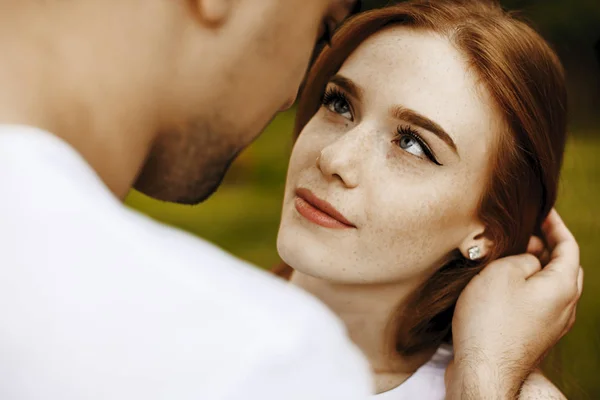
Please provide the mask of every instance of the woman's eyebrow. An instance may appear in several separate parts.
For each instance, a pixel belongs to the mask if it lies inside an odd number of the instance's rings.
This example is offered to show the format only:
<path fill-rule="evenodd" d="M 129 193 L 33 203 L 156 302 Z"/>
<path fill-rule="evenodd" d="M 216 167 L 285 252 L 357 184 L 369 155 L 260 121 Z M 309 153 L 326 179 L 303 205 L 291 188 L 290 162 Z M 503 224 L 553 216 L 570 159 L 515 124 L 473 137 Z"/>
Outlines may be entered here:
<path fill-rule="evenodd" d="M 351 80 L 339 74 L 338 74 L 331 78 L 329 82 L 334 84 L 338 86 L 352 96 L 359 100 L 361 99 L 363 92 L 362 88 L 358 86 Z"/>
<path fill-rule="evenodd" d="M 420 114 L 413 110 L 400 106 L 392 106 L 390 109 L 390 113 L 394 118 L 405 121 L 409 123 L 420 127 L 436 135 L 450 147 L 454 152 L 460 158 L 456 144 L 450 135 L 438 124 L 432 120 Z"/>
<path fill-rule="evenodd" d="M 449 134 L 438 124 L 432 120 L 417 112 L 408 108 L 397 105 L 390 108 L 390 114 L 396 119 L 402 120 L 431 132 L 437 136 L 449 146 L 460 159 L 457 147 L 450 134 Z M 339 87 L 353 97 L 360 101 L 363 95 L 364 90 L 350 79 L 340 74 L 336 74 L 329 82 Z"/>

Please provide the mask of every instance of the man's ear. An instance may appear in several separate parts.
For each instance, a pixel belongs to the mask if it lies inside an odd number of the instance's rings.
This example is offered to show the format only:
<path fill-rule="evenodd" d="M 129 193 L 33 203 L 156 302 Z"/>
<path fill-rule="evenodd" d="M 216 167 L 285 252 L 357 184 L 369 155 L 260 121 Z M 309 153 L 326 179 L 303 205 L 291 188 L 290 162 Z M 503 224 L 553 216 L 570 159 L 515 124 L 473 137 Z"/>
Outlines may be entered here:
<path fill-rule="evenodd" d="M 494 244 L 488 237 L 485 226 L 481 223 L 477 223 L 465 238 L 459 247 L 459 250 L 464 257 L 471 260 L 477 260 L 486 257 L 490 252 Z"/>
<path fill-rule="evenodd" d="M 191 0 L 198 16 L 199 16 L 200 20 L 210 26 L 220 26 L 226 21 L 232 12 L 234 0 Z"/>

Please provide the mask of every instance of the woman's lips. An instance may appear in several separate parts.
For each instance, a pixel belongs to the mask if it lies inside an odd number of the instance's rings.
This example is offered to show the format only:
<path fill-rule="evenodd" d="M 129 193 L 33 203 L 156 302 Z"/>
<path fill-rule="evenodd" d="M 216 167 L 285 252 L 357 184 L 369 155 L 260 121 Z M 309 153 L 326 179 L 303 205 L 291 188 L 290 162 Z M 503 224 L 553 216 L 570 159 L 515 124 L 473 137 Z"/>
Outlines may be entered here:
<path fill-rule="evenodd" d="M 311 192 L 307 189 L 300 188 L 296 191 L 295 206 L 297 211 L 305 218 L 314 223 L 324 227 L 336 229 L 340 229 L 357 228 L 349 221 L 338 211 L 330 204 L 325 201 L 318 198 Z"/>

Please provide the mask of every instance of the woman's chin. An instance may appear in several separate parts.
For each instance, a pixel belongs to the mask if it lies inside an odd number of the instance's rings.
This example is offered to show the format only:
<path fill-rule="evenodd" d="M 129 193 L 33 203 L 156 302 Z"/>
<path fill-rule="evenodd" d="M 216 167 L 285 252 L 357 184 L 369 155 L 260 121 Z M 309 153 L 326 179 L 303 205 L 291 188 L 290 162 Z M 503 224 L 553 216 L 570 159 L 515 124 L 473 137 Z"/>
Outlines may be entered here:
<path fill-rule="evenodd" d="M 315 278 L 330 280 L 335 277 L 329 275 L 336 275 L 331 273 L 332 265 L 325 265 L 326 261 L 321 257 L 315 254 L 318 252 L 310 251 L 305 247 L 300 245 L 298 242 L 283 240 L 278 237 L 277 244 L 277 248 L 279 256 L 283 262 L 292 268 L 293 270 Z"/>
<path fill-rule="evenodd" d="M 292 268 L 296 272 L 308 277 L 326 281 L 336 284 L 357 284 L 364 283 L 359 276 L 349 273 L 344 264 L 340 262 L 332 262 L 332 260 L 323 259 L 322 257 L 316 257 L 308 252 L 304 251 L 299 251 L 295 248 L 288 247 L 278 241 L 278 252 L 280 257 L 284 263 Z"/>

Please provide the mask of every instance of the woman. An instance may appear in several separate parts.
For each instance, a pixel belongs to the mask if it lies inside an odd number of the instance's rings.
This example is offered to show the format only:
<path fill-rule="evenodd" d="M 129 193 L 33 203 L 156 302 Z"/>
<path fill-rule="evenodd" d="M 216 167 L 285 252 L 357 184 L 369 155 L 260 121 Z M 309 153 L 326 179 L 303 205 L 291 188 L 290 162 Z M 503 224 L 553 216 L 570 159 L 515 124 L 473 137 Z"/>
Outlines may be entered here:
<path fill-rule="evenodd" d="M 537 33 L 490 1 L 457 1 L 414 1 L 360 14 L 344 25 L 333 38 L 332 46 L 322 52 L 309 73 L 300 101 L 296 124 L 297 139 L 290 161 L 277 248 L 294 283 L 315 295 L 342 318 L 352 338 L 371 362 L 381 398 L 444 398 L 444 369 L 451 359 L 450 330 L 454 304 L 465 285 L 492 259 L 525 251 L 531 234 L 535 234 L 554 204 L 566 137 L 566 93 L 563 71 L 557 56 Z"/>

